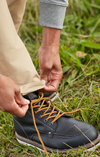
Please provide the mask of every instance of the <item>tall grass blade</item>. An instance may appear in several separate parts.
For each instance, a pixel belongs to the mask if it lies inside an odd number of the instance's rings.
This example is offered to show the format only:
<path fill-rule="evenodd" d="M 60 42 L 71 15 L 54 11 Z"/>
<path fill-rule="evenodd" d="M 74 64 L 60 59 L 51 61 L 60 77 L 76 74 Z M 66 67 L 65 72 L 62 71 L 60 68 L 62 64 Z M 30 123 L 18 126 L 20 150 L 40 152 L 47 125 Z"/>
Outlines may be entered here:
<path fill-rule="evenodd" d="M 100 49 L 100 44 L 95 43 L 86 41 L 82 41 L 81 44 L 86 47 L 96 49 Z"/>

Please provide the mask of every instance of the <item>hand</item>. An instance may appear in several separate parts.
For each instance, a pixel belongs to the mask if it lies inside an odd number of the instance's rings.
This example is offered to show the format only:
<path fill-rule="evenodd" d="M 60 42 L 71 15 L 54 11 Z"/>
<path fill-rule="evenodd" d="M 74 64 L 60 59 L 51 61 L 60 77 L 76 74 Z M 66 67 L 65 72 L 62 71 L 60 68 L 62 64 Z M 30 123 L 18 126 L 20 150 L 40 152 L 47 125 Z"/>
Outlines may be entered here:
<path fill-rule="evenodd" d="M 58 51 L 56 47 L 55 48 L 47 47 L 40 47 L 39 52 L 39 58 L 40 74 L 40 78 L 41 80 L 45 80 L 46 87 L 43 89 L 48 92 L 52 91 L 50 92 L 56 91 L 62 78 L 62 71 L 61 64 L 60 60 L 59 53 L 54 53 L 57 51 Z"/>
<path fill-rule="evenodd" d="M 9 78 L 2 75 L 0 75 L 0 108 L 2 111 L 7 112 L 13 115 L 20 116 L 18 117 L 23 117 L 26 113 L 28 109 L 28 104 L 30 103 L 29 100 L 23 98 L 20 92 L 20 90 L 18 86 Z"/>
<path fill-rule="evenodd" d="M 42 44 L 39 50 L 39 60 L 40 74 L 40 78 L 41 80 L 45 80 L 46 85 L 47 86 L 43 89 L 48 92 L 52 91 L 50 92 L 56 91 L 62 78 L 62 71 L 60 59 L 59 52 L 59 46 L 60 36 L 61 30 L 55 29 L 53 28 L 43 27 L 43 37 Z"/>

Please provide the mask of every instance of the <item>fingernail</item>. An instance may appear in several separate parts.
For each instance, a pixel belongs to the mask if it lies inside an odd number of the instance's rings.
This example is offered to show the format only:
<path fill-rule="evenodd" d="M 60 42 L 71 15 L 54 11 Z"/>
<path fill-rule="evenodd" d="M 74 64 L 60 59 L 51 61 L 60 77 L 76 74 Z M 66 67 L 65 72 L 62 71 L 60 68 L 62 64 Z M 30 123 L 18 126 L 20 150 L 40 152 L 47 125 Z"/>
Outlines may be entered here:
<path fill-rule="evenodd" d="M 29 100 L 25 99 L 24 98 L 24 103 L 27 104 L 31 103 L 30 102 Z"/>

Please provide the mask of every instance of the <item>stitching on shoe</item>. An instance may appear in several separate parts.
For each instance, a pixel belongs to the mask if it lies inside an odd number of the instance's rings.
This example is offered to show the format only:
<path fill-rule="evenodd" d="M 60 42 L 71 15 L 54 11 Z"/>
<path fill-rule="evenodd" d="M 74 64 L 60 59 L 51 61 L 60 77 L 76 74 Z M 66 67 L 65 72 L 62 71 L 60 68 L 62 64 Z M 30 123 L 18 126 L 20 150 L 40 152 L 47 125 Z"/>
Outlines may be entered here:
<path fill-rule="evenodd" d="M 30 136 L 32 137 L 30 138 L 34 138 L 34 136 L 37 136 L 37 133 L 36 133 Z M 48 133 L 47 134 L 43 134 L 41 135 L 45 137 L 46 135 L 48 138 Z M 33 139 L 31 139 L 31 140 L 32 140 Z"/>
<path fill-rule="evenodd" d="M 56 133 L 53 135 L 56 135 L 60 137 L 65 137 L 63 138 L 67 137 L 65 138 L 70 137 L 68 138 L 72 137 L 76 137 L 82 135 L 81 131 L 80 134 L 77 134 L 73 136 L 69 135 L 70 136 L 60 135 Z M 85 132 L 82 133 L 87 134 L 87 132 L 91 129 L 91 125 Z"/>
<path fill-rule="evenodd" d="M 93 147 L 94 148 L 92 144 L 91 143 L 87 143 L 87 144 L 79 146 L 80 147 L 76 147 L 72 149 L 64 149 L 62 150 L 58 149 L 58 151 L 61 153 L 64 153 L 65 155 L 66 151 L 70 151 L 71 154 L 74 150 L 78 150 L 82 148 L 83 148 L 87 149 Z M 22 141 L 26 142 L 33 145 L 33 146 L 37 146 L 38 148 L 42 149 L 41 144 L 36 142 L 37 141 L 29 140 L 31 139 L 27 139 L 23 137 L 22 137 L 16 133 L 16 137 Z M 98 135 L 98 137 L 94 140 L 92 141 L 96 147 L 96 143 L 97 145 L 100 140 L 100 135 Z M 47 148 L 48 152 L 51 152 L 51 150 L 55 153 L 57 153 L 57 150 L 57 149 L 56 149 L 49 147 L 46 146 L 46 150 Z M 35 143 L 35 144 L 34 145 L 34 143 Z"/>
<path fill-rule="evenodd" d="M 69 137 L 67 138 L 74 137 L 75 137 L 83 135 L 80 131 L 80 134 L 78 134 L 74 136 L 67 136 L 63 135 L 65 136 L 61 135 L 60 135 L 56 133 L 53 135 L 58 136 L 64 138 L 65 138 Z M 84 134 L 88 134 L 86 133 L 90 130 L 91 126 L 88 130 L 87 129 L 85 133 L 84 131 Z"/>

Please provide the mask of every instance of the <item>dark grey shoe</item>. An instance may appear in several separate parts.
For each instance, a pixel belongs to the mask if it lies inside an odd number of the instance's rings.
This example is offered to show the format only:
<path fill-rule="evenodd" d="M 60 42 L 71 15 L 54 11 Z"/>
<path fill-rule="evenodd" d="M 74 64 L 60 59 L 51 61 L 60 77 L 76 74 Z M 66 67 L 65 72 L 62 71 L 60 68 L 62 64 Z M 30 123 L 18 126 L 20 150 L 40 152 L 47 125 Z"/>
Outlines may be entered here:
<path fill-rule="evenodd" d="M 88 149 L 90 148 L 94 148 L 98 143 L 100 139 L 100 137 L 97 132 L 95 128 L 91 125 L 87 123 L 74 119 L 69 115 L 61 111 L 52 104 L 50 105 L 40 93 L 34 92 L 29 94 L 28 94 L 24 97 L 28 99 L 32 102 L 31 103 L 30 106 L 26 114 L 23 118 L 20 118 L 16 116 L 13 116 L 14 120 L 14 124 L 16 133 L 16 137 L 19 142 L 20 143 L 29 145 L 34 146 L 40 149 L 43 149 L 42 145 L 40 141 L 40 136 L 39 138 L 36 130 L 38 128 L 40 135 L 45 146 L 47 151 L 51 153 L 51 150 L 56 153 L 58 149 L 60 153 L 64 153 L 72 148 L 76 149 L 76 150 L 80 149 L 80 146 Z M 35 121 L 33 124 L 33 119 L 35 119 L 37 127 L 35 125 Z"/>

